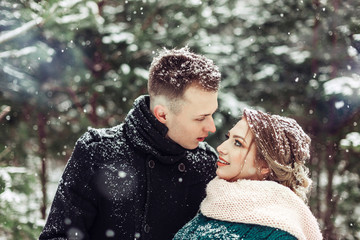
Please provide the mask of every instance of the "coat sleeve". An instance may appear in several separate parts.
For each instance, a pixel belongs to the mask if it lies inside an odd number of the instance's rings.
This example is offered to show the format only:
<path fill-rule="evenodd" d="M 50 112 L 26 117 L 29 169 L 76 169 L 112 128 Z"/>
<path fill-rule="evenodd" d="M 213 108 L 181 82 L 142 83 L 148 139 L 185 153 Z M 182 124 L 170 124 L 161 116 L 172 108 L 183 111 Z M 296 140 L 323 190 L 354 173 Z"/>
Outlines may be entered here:
<path fill-rule="evenodd" d="M 87 132 L 76 143 L 73 153 L 66 166 L 63 174 L 58 186 L 48 217 L 47 221 L 39 238 L 40 240 L 51 239 L 87 239 L 89 236 L 89 230 L 93 223 L 97 212 L 96 203 L 95 190 L 91 182 L 93 178 L 95 162 L 94 157 L 96 150 L 96 143 L 94 140 L 94 133 Z"/>

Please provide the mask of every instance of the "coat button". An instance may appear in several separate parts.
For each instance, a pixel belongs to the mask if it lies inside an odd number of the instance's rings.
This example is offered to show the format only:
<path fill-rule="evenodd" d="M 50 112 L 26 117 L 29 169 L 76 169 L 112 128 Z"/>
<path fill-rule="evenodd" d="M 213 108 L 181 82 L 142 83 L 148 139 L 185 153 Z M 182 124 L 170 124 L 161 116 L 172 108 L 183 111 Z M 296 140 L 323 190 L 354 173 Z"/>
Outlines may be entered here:
<path fill-rule="evenodd" d="M 178 170 L 181 172 L 184 172 L 185 170 L 185 164 L 184 163 L 180 163 L 178 166 Z"/>
<path fill-rule="evenodd" d="M 150 168 L 154 168 L 155 166 L 155 161 L 154 160 L 150 160 L 148 163 L 148 165 Z"/>
<path fill-rule="evenodd" d="M 145 233 L 149 233 L 150 231 L 150 226 L 147 224 L 145 224 L 144 229 Z"/>

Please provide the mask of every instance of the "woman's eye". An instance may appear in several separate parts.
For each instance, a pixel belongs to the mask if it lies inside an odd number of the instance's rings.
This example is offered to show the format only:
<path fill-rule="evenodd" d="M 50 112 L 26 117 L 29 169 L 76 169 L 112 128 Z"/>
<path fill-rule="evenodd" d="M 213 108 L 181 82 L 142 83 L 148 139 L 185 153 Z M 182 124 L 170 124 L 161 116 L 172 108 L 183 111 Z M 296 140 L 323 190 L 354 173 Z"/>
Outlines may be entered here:
<path fill-rule="evenodd" d="M 200 122 L 205 120 L 205 118 L 201 118 L 200 119 L 196 119 L 197 121 L 201 121 Z"/>
<path fill-rule="evenodd" d="M 225 134 L 224 137 L 225 135 L 225 139 L 229 139 L 229 135 Z"/>
<path fill-rule="evenodd" d="M 242 147 L 242 143 L 240 141 L 236 140 L 235 139 L 235 144 L 234 142 L 235 146 L 237 146 Z"/>

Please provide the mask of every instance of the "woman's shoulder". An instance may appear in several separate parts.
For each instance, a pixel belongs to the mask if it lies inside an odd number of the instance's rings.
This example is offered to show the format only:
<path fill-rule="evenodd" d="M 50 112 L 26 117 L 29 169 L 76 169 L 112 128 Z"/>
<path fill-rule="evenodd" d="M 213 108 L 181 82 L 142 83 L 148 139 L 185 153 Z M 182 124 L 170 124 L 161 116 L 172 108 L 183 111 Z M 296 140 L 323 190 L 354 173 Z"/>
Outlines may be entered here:
<path fill-rule="evenodd" d="M 259 225 L 253 224 L 239 223 L 224 221 L 209 218 L 200 213 L 182 228 L 175 236 L 174 240 L 187 239 L 242 239 L 246 240 L 257 239 L 271 239 L 296 240 L 297 238 L 285 231 L 279 229 L 266 226 Z"/>

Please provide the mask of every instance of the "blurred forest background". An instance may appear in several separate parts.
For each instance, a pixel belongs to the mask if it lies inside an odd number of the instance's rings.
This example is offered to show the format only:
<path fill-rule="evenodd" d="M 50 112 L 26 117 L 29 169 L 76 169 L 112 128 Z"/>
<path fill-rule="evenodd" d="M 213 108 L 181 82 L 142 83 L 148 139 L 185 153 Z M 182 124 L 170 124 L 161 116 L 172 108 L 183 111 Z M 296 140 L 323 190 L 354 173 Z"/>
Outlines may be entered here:
<path fill-rule="evenodd" d="M 309 164 L 314 185 L 310 200 L 311 209 L 319 220 L 325 239 L 360 239 L 360 64 L 360 0 L 183 0 L 105 0 L 101 1 L 79 0 L 0 0 L 0 239 L 37 239 L 44 223 L 61 174 L 76 141 L 90 127 L 105 127 L 117 125 L 122 121 L 138 95 L 146 93 L 148 69 L 151 61 L 160 48 L 179 48 L 188 45 L 192 51 L 213 59 L 222 72 L 222 87 L 219 96 L 219 111 L 214 115 L 218 131 L 207 140 L 214 148 L 223 140 L 221 136 L 232 126 L 245 106 L 252 106 L 272 113 L 294 117 L 312 138 L 312 158 Z"/>

